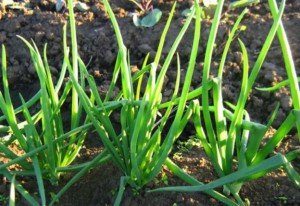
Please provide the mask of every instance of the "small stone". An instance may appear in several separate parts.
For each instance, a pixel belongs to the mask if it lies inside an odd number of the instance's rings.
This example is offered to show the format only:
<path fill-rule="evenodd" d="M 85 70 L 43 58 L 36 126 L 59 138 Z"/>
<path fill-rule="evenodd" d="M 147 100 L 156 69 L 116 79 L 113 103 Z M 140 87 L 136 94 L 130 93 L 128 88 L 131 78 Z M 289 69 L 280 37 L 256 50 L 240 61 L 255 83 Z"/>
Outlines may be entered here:
<path fill-rule="evenodd" d="M 120 8 L 119 11 L 119 15 L 117 15 L 121 18 L 123 18 L 127 16 L 127 12 L 122 8 Z"/>
<path fill-rule="evenodd" d="M 131 73 L 135 74 L 136 73 L 139 71 L 140 71 L 136 65 L 132 65 L 134 66 L 131 66 Z"/>
<path fill-rule="evenodd" d="M 94 77 L 99 78 L 104 75 L 100 72 L 100 70 L 96 68 L 96 69 L 93 70 L 93 73 Z"/>

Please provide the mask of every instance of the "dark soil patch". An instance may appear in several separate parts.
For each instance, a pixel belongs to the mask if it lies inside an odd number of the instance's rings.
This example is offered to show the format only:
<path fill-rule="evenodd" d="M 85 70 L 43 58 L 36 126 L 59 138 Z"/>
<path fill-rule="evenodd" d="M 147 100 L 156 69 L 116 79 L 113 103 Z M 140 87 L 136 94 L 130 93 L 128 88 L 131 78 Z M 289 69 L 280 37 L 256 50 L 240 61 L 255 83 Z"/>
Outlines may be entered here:
<path fill-rule="evenodd" d="M 69 205 L 113 205 L 119 184 L 119 180 L 122 175 L 118 169 L 112 165 L 108 164 L 93 170 L 78 182 L 63 196 L 58 205 L 64 206 Z M 148 190 L 169 185 L 187 185 L 183 181 L 169 172 L 167 168 L 164 168 L 161 174 L 153 182 L 149 184 L 142 190 L 138 192 L 128 187 L 125 192 L 122 204 L 127 206 L 144 205 L 202 205 L 222 205 L 213 198 L 201 193 L 155 193 L 153 194 L 145 192 Z M 300 205 L 300 192 L 287 177 L 282 169 L 278 169 L 264 177 L 257 180 L 246 183 L 241 191 L 241 197 L 249 199 L 252 205 Z M 208 183 L 215 179 L 216 175 L 210 162 L 201 147 L 195 146 L 188 149 L 179 149 L 171 156 L 175 163 L 203 183 Z M 298 141 L 295 136 L 285 140 L 278 151 L 284 153 L 294 148 Z M 294 165 L 295 167 L 300 169 L 300 162 L 298 158 Z M 221 192 L 221 188 L 217 189 Z"/>
<path fill-rule="evenodd" d="M 0 43 L 5 45 L 7 49 L 9 67 L 8 72 L 9 80 L 15 104 L 19 104 L 18 95 L 19 91 L 27 99 L 36 93 L 39 87 L 38 81 L 26 47 L 15 35 L 20 35 L 27 39 L 33 39 L 40 49 L 48 42 L 48 57 L 55 80 L 58 76 L 62 62 L 62 27 L 67 18 L 67 14 L 55 13 L 55 1 L 30 1 L 31 10 L 6 10 L 0 7 Z M 89 68 L 90 73 L 95 75 L 100 86 L 106 88 L 110 81 L 113 67 L 117 52 L 117 47 L 112 28 L 101 1 L 90 0 L 85 2 L 92 8 L 88 11 L 83 13 L 76 13 L 79 50 L 82 58 L 86 63 L 90 61 Z M 136 28 L 128 14 L 134 10 L 134 6 L 125 0 L 110 0 L 111 4 L 117 16 L 125 43 L 130 52 L 131 64 L 140 67 L 145 56 L 150 51 L 150 59 L 155 55 L 155 51 L 169 12 L 174 0 L 155 0 L 155 5 L 163 11 L 163 18 L 154 28 Z M 59 205 L 112 205 L 118 188 L 119 179 L 122 174 L 113 165 L 109 164 L 93 170 L 86 176 L 72 187 L 62 198 Z M 280 169 L 263 178 L 246 184 L 241 193 L 242 196 L 249 199 L 253 205 L 300 205 L 300 191 L 295 188 Z M 164 186 L 159 176 L 156 181 L 150 184 L 138 194 L 127 187 L 122 205 L 186 205 L 220 205 L 215 200 L 205 195 L 196 193 L 189 194 L 173 193 L 147 194 L 146 189 Z M 247 109 L 253 120 L 265 123 L 269 115 L 274 109 L 277 102 L 281 103 L 278 117 L 273 126 L 277 128 L 292 108 L 289 88 L 283 88 L 273 93 L 264 93 L 253 90 Z M 266 2 L 252 8 L 250 13 L 244 19 L 243 24 L 247 26 L 247 31 L 238 34 L 247 47 L 252 63 L 256 58 L 272 23 Z M 241 78 L 241 51 L 236 41 L 230 51 L 225 69 L 223 90 L 225 100 L 232 102 L 236 100 L 239 93 Z M 201 181 L 206 183 L 216 178 L 211 166 L 201 149 L 195 148 L 188 152 L 183 152 L 180 159 L 173 158 L 179 165 Z M 298 0 L 290 0 L 287 4 L 283 21 L 289 38 L 298 75 L 300 75 L 300 36 L 300 4 Z M 279 43 L 275 40 L 257 81 L 256 86 L 269 86 L 286 79 L 286 75 Z M 168 52 L 183 23 L 184 19 L 180 12 L 189 7 L 191 1 L 180 1 L 168 35 L 163 53 L 164 57 Z M 228 33 L 238 13 L 233 11 L 229 20 L 222 22 L 217 38 L 217 45 L 212 64 L 212 72 L 216 72 L 222 49 Z M 199 56 L 192 86 L 197 88 L 201 83 L 203 58 L 207 42 L 210 25 L 210 21 L 204 21 L 202 27 L 202 39 L 199 48 Z M 181 57 L 183 78 L 187 66 L 193 35 L 193 26 L 191 26 L 178 50 Z M 100 150 L 101 146 L 97 138 L 88 142 L 86 149 L 82 150 L 81 156 L 88 159 Z M 174 85 L 176 71 L 171 69 L 167 75 L 169 81 L 165 84 L 164 96 L 168 98 Z M 288 138 L 281 150 L 284 154 L 291 147 L 300 144 L 293 138 Z M 185 184 L 166 170 L 169 185 L 180 185 Z M 9 184 L 1 184 L 0 189 L 0 194 L 7 194 Z M 296 168 L 300 168 L 299 158 L 295 164 Z M 59 188 L 52 188 L 55 192 Z"/>

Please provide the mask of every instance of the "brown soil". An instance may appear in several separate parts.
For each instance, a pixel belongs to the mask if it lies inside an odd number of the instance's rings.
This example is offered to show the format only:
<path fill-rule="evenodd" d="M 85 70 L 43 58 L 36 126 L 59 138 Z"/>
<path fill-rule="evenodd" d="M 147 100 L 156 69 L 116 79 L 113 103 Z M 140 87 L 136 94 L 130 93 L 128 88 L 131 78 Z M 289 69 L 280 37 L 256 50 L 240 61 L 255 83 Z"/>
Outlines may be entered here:
<path fill-rule="evenodd" d="M 84 204 L 92 206 L 101 205 L 113 205 L 119 184 L 119 180 L 122 175 L 116 167 L 108 164 L 92 171 L 78 182 L 63 196 L 58 205 L 62 206 L 75 205 L 79 206 Z M 208 205 L 223 205 L 214 199 L 202 193 L 148 193 L 145 191 L 159 187 L 164 187 L 168 185 L 187 185 L 183 181 L 169 172 L 167 168 L 164 168 L 159 177 L 149 184 L 141 191 L 137 192 L 128 187 L 125 192 L 122 205 L 130 206 L 147 205 L 145 206 L 158 205 L 166 206 L 173 205 L 182 205 L 180 206 L 193 205 L 205 206 Z M 278 169 L 264 177 L 257 180 L 246 183 L 243 187 L 240 193 L 242 198 L 248 198 L 252 205 L 300 205 L 300 192 L 286 176 L 282 169 Z M 192 147 L 182 148 L 177 145 L 176 151 L 171 156 L 175 163 L 203 183 L 208 183 L 217 178 L 212 166 L 201 147 L 196 145 Z M 298 141 L 295 136 L 285 140 L 279 150 L 281 152 L 289 151 L 294 148 Z M 300 168 L 300 160 L 295 161 L 295 168 Z M 218 191 L 223 191 L 220 187 Z"/>
<path fill-rule="evenodd" d="M 5 45 L 7 49 L 9 67 L 8 72 L 9 80 L 15 104 L 19 104 L 18 95 L 19 91 L 26 98 L 31 97 L 40 87 L 26 47 L 15 35 L 20 35 L 28 39 L 33 39 L 39 48 L 48 42 L 48 57 L 53 75 L 58 76 L 62 62 L 62 25 L 67 19 L 67 13 L 55 13 L 55 1 L 35 0 L 30 2 L 30 9 L 20 10 L 12 10 L 0 8 L 0 43 Z M 117 47 L 112 28 L 101 1 L 85 1 L 92 8 L 86 12 L 76 12 L 79 51 L 82 58 L 86 63 L 90 61 L 89 68 L 90 73 L 95 75 L 99 84 L 106 88 L 110 80 L 117 51 Z M 174 1 L 170 0 L 156 0 L 154 6 L 163 10 L 163 18 L 158 24 L 151 28 L 136 28 L 127 14 L 134 10 L 134 6 L 125 0 L 111 0 L 110 2 L 117 16 L 125 43 L 130 52 L 131 64 L 140 67 L 144 57 L 150 51 L 150 59 L 155 55 L 155 51 L 169 11 Z M 118 188 L 119 179 L 122 174 L 113 165 L 109 164 L 93 170 L 72 187 L 62 198 L 58 205 L 112 205 Z M 280 169 L 265 177 L 246 184 L 241 193 L 244 198 L 248 198 L 253 205 L 300 205 L 300 191 L 295 188 Z M 196 193 L 187 194 L 175 193 L 147 194 L 146 189 L 164 186 L 159 176 L 156 181 L 150 184 L 138 194 L 129 188 L 126 189 L 122 205 L 176 205 L 220 205 L 215 200 L 205 195 Z M 275 129 L 283 120 L 291 109 L 292 105 L 288 88 L 283 88 L 273 93 L 264 93 L 253 90 L 247 109 L 254 121 L 265 123 L 277 102 L 281 103 L 278 117 L 274 125 Z M 255 60 L 269 30 L 272 22 L 266 3 L 251 7 L 251 12 L 245 17 L 243 24 L 247 26 L 247 31 L 238 34 L 247 47 L 252 62 Z M 232 102 L 236 100 L 239 92 L 241 77 L 241 51 L 236 41 L 230 51 L 225 70 L 223 90 L 225 100 Z M 299 48 L 300 40 L 300 4 L 298 0 L 288 0 L 283 21 L 289 38 L 298 75 L 300 75 L 300 52 Z M 200 148 L 195 147 L 190 152 L 183 152 L 180 159 L 173 159 L 183 168 L 203 182 L 209 182 L 215 178 L 211 165 Z M 255 86 L 269 86 L 286 79 L 286 75 L 279 43 L 275 40 Z M 217 38 L 217 45 L 212 64 L 214 73 L 217 68 L 221 52 L 229 31 L 239 11 L 229 13 L 230 19 L 222 22 Z M 183 10 L 189 7 L 191 1 L 179 0 L 176 13 L 168 35 L 163 54 L 166 55 L 182 25 L 184 18 L 180 15 Z M 203 59 L 210 26 L 210 21 L 204 21 L 202 28 L 202 42 L 199 48 L 199 56 L 192 86 L 196 87 L 200 85 Z M 182 68 L 182 74 L 184 74 L 188 59 L 193 35 L 193 26 L 191 26 L 178 50 L 181 56 Z M 82 152 L 82 156 L 88 158 L 99 151 L 100 145 L 98 140 L 93 139 Z M 170 70 L 167 74 L 168 80 L 163 95 L 167 97 L 172 93 L 168 92 L 174 87 L 175 70 Z M 185 184 L 166 170 L 165 171 L 168 177 L 168 185 L 180 185 Z M 287 139 L 281 152 L 287 152 L 289 147 L 294 147 L 298 144 L 295 137 Z M 1 184 L 0 189 L 0 194 L 7 194 L 9 184 Z M 300 169 L 299 160 L 294 165 Z M 57 187 L 50 190 L 57 191 Z"/>

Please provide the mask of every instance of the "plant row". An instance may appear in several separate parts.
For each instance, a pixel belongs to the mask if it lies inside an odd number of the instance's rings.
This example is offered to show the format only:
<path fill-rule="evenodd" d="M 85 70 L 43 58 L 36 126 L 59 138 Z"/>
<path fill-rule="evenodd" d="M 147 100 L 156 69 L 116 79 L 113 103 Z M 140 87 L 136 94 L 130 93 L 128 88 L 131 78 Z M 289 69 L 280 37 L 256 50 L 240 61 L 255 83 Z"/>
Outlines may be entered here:
<path fill-rule="evenodd" d="M 139 191 L 158 175 L 164 165 L 174 174 L 190 185 L 154 189 L 148 192 L 176 191 L 181 192 L 203 192 L 228 205 L 246 205 L 245 200 L 238 194 L 244 183 L 263 176 L 273 170 L 282 167 L 293 182 L 299 187 L 300 177 L 290 162 L 299 157 L 300 150 L 290 151 L 286 154 L 274 153 L 275 149 L 294 127 L 300 134 L 300 92 L 294 64 L 284 28 L 281 20 L 285 5 L 285 0 L 277 7 L 276 0 L 268 0 L 269 6 L 273 19 L 273 23 L 260 52 L 251 69 L 247 49 L 241 39 L 235 40 L 241 23 L 248 10 L 244 9 L 231 29 L 221 57 L 217 75 L 212 77 L 210 71 L 216 37 L 222 14 L 224 0 L 219 0 L 215 9 L 204 59 L 201 84 L 195 90 L 190 90 L 201 34 L 201 25 L 203 8 L 196 1 L 165 58 L 161 58 L 164 45 L 176 8 L 175 2 L 161 36 L 154 60 L 150 63 L 147 55 L 140 70 L 136 74 L 131 74 L 129 52 L 123 42 L 121 32 L 108 0 L 103 1 L 113 27 L 118 45 L 118 53 L 109 89 L 105 96 L 99 94 L 96 82 L 88 72 L 87 67 L 78 54 L 75 20 L 72 0 L 67 1 L 69 13 L 69 31 L 71 35 L 71 46 L 67 46 L 67 25 L 64 26 L 63 50 L 64 56 L 59 79 L 54 84 L 47 58 L 47 44 L 41 53 L 35 44 L 19 37 L 29 49 L 30 55 L 40 82 L 40 89 L 28 102 L 20 95 L 22 106 L 15 108 L 11 99 L 7 75 L 6 50 L 2 45 L 2 73 L 3 89 L 0 93 L 1 120 L 0 131 L 2 138 L 0 144 L 0 154 L 8 161 L 0 163 L 0 173 L 11 182 L 10 205 L 16 205 L 15 189 L 32 205 L 53 205 L 77 181 L 93 168 L 102 166 L 105 171 L 104 163 L 113 162 L 123 174 L 120 180 L 120 186 L 114 205 L 121 205 L 123 193 L 127 185 Z M 279 38 L 288 79 L 277 86 L 289 86 L 294 108 L 266 144 L 261 144 L 276 117 L 279 105 L 271 115 L 266 125 L 251 121 L 250 116 L 245 107 L 262 66 L 275 36 Z M 174 163 L 169 157 L 175 143 L 182 133 L 188 122 L 193 123 L 198 138 L 218 177 L 219 178 L 207 184 L 202 183 Z M 227 56 L 233 41 L 238 41 L 243 57 L 241 88 L 236 102 L 224 102 L 222 92 L 223 74 Z M 79 164 L 74 164 L 87 135 L 92 130 L 96 131 L 104 147 L 103 151 L 90 161 Z M 182 89 L 180 88 L 181 70 L 180 55 L 176 52 L 190 24 L 194 24 L 194 37 Z M 175 69 L 170 64 L 176 62 L 177 75 L 172 96 L 169 100 L 163 102 L 162 93 L 166 74 L 169 69 Z M 62 175 L 71 171 L 74 175 L 50 201 L 46 195 L 44 180 L 49 181 L 53 184 L 59 184 L 59 180 Z M 30 194 L 17 179 L 25 176 L 31 176 L 37 180 L 38 198 Z M 63 109 L 69 108 L 69 123 L 64 122 Z M 114 95 L 117 82 L 121 82 L 122 86 L 118 94 Z M 21 154 L 16 154 L 12 149 L 12 145 L 17 145 Z M 113 113 L 119 113 L 119 123 L 114 122 Z M 223 193 L 214 190 L 218 187 L 223 187 Z M 38 111 L 30 108 L 39 107 Z"/>

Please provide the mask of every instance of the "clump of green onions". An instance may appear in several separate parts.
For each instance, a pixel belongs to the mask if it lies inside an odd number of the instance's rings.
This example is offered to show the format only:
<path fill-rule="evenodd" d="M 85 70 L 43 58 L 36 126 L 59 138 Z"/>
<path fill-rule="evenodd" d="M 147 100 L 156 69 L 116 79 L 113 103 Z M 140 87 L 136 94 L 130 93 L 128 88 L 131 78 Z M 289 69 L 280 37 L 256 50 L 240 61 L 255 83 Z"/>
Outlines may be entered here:
<path fill-rule="evenodd" d="M 0 118 L 1 124 L 1 134 L 5 135 L 5 140 L 1 141 L 0 146 L 0 154 L 9 160 L 6 164 L 0 164 L 0 174 L 5 176 L 8 180 L 12 181 L 14 176 L 35 176 L 37 180 L 41 204 L 46 206 L 46 198 L 43 179 L 47 179 L 56 185 L 62 173 L 75 170 L 82 169 L 79 165 L 70 167 L 69 165 L 74 161 L 82 146 L 88 130 L 92 124 L 88 122 L 88 119 L 82 116 L 83 112 L 82 107 L 79 102 L 77 92 L 72 85 L 71 81 L 64 83 L 66 76 L 69 56 L 69 48 L 67 47 L 66 30 L 65 25 L 63 42 L 64 52 L 64 57 L 60 75 L 56 85 L 54 85 L 51 74 L 47 58 L 47 45 L 45 45 L 42 56 L 34 43 L 32 44 L 23 38 L 19 37 L 27 46 L 29 50 L 33 64 L 37 73 L 40 83 L 40 90 L 36 95 L 26 102 L 20 94 L 22 105 L 15 109 L 10 96 L 7 73 L 6 51 L 4 45 L 2 47 L 2 78 L 4 89 L 3 93 L 0 91 L 0 107 L 3 114 Z M 79 81 L 76 33 L 74 15 L 71 5 L 73 3 L 69 0 L 70 13 L 70 26 L 72 46 L 72 74 L 76 81 Z M 32 205 L 40 205 L 22 186 L 15 178 L 14 180 L 15 189 L 19 191 L 26 200 Z M 68 97 L 71 98 L 70 126 L 62 119 L 63 113 L 62 109 Z M 10 144 L 16 144 L 23 154 L 19 156 L 14 153 L 10 148 Z M 29 108 L 35 105 L 41 109 L 32 115 Z M 19 165 L 20 169 L 16 171 L 9 171 L 10 165 Z M 79 83 L 83 88 L 85 83 L 82 77 Z M 25 120 L 21 122 L 17 121 L 21 116 Z"/>
<path fill-rule="evenodd" d="M 222 8 L 222 0 L 217 6 L 205 56 L 202 83 L 202 106 L 197 99 L 195 112 L 193 118 L 197 134 L 207 155 L 211 161 L 217 174 L 220 178 L 208 184 L 204 185 L 178 168 L 170 161 L 166 164 L 170 167 L 173 167 L 181 178 L 194 186 L 187 186 L 169 187 L 153 190 L 156 191 L 176 191 L 187 192 L 206 191 L 223 185 L 225 195 L 233 195 L 239 205 L 244 205 L 244 200 L 239 196 L 239 192 L 244 182 L 260 177 L 277 168 L 283 167 L 294 184 L 300 187 L 300 176 L 292 166 L 290 162 L 299 156 L 300 150 L 291 151 L 285 155 L 279 154 L 269 157 L 275 150 L 278 145 L 286 136 L 294 126 L 298 126 L 299 122 L 299 109 L 297 109 L 299 96 L 299 85 L 297 84 L 297 78 L 291 55 L 281 20 L 285 4 L 285 0 L 283 0 L 278 11 L 275 0 L 269 0 L 270 7 L 274 20 L 273 24 L 260 53 L 249 75 L 249 66 L 247 50 L 241 39 L 239 42 L 243 56 L 243 74 L 240 94 L 236 104 L 226 103 L 226 107 L 222 98 L 222 90 L 223 68 L 229 48 L 239 24 L 246 12 L 246 10 L 240 15 L 229 36 L 220 63 L 217 77 L 209 80 L 210 69 L 210 65 L 217 29 L 220 19 Z M 263 138 L 266 134 L 276 116 L 277 108 L 272 115 L 267 125 L 259 124 L 251 121 L 249 115 L 245 109 L 245 105 L 260 69 L 277 31 L 285 58 L 286 67 L 289 78 L 295 108 L 265 145 L 261 144 Z M 212 92 L 212 103 L 210 104 L 209 92 Z M 208 83 L 213 82 L 212 88 Z M 201 118 L 205 119 L 203 125 Z"/>
<path fill-rule="evenodd" d="M 154 62 L 149 64 L 147 56 L 141 69 L 136 75 L 132 76 L 128 59 L 127 50 L 124 45 L 121 33 L 114 15 L 108 1 L 104 0 L 104 4 L 110 17 L 116 36 L 119 47 L 119 52 L 117 58 L 111 87 L 109 91 L 112 91 L 115 85 L 117 77 L 120 74 L 122 85 L 122 89 L 116 100 L 111 101 L 108 93 L 106 97 L 102 99 L 99 94 L 94 80 L 88 73 L 86 68 L 82 67 L 82 72 L 84 73 L 90 87 L 93 101 L 87 95 L 78 83 L 73 75 L 71 77 L 74 86 L 81 100 L 88 117 L 98 133 L 105 147 L 104 153 L 120 168 L 124 175 L 121 179 L 120 187 L 118 195 L 116 199 L 115 206 L 120 204 L 125 185 L 128 184 L 136 189 L 139 189 L 154 179 L 168 159 L 168 156 L 172 149 L 174 143 L 181 133 L 191 116 L 195 106 L 194 104 L 186 105 L 186 101 L 191 97 L 189 90 L 196 59 L 200 37 L 201 17 L 201 9 L 197 5 L 193 11 L 197 17 L 195 21 L 195 34 L 188 68 L 180 98 L 178 94 L 180 82 L 180 60 L 177 54 L 177 77 L 173 94 L 170 101 L 162 106 L 162 90 L 164 78 L 180 42 L 193 18 L 193 14 L 188 18 L 182 28 L 174 42 L 166 58 L 162 64 L 162 68 L 158 72 L 157 70 L 166 36 L 175 10 L 176 2 L 173 7 L 166 25 L 161 37 Z M 92 167 L 92 163 L 83 168 L 57 195 L 54 200 L 59 198 L 63 193 L 69 187 L 90 168 Z M 114 127 L 111 115 L 112 111 L 119 111 L 121 128 L 120 133 Z M 216 191 L 211 190 L 208 193 L 221 201 L 231 202 Z M 175 117 L 170 126 L 165 137 L 162 136 L 170 117 L 173 112 Z M 145 92 L 141 93 L 141 83 L 146 75 L 148 76 Z M 133 84 L 137 80 L 138 86 L 134 91 Z M 73 73 L 70 66 L 70 74 Z"/>
<path fill-rule="evenodd" d="M 120 187 L 114 205 L 120 205 L 125 186 L 129 185 L 138 190 L 154 179 L 165 165 L 176 175 L 193 186 L 166 187 L 154 190 L 159 191 L 204 192 L 227 205 L 245 205 L 245 203 L 238 193 L 245 182 L 260 177 L 277 168 L 283 167 L 295 184 L 299 186 L 300 177 L 290 163 L 299 156 L 300 150 L 291 151 L 285 155 L 279 154 L 269 157 L 294 126 L 300 131 L 300 93 L 293 61 L 281 19 L 286 1 L 283 0 L 278 11 L 275 0 L 268 0 L 274 22 L 249 76 L 249 65 L 247 49 L 241 40 L 238 40 L 243 56 L 243 73 L 240 94 L 236 104 L 223 101 L 222 91 L 223 71 L 228 52 L 240 23 L 247 12 L 246 8 L 238 18 L 227 40 L 216 77 L 210 78 L 210 71 L 215 41 L 222 12 L 224 0 L 218 1 L 205 54 L 202 85 L 193 91 L 190 90 L 200 39 L 202 10 L 197 1 L 164 60 L 160 60 L 167 34 L 175 11 L 176 2 L 173 6 L 160 40 L 154 61 L 150 63 L 147 55 L 141 68 L 136 74 L 131 74 L 129 53 L 123 42 L 122 36 L 115 16 L 107 0 L 103 1 L 114 29 L 118 46 L 118 53 L 109 90 L 104 97 L 100 96 L 95 80 L 88 72 L 87 67 L 78 55 L 73 0 L 68 2 L 71 39 L 71 48 L 72 60 L 69 59 L 69 49 L 66 43 L 66 27 L 64 27 L 64 57 L 59 81 L 54 85 L 47 60 L 46 45 L 42 56 L 35 45 L 20 37 L 29 49 L 40 83 L 40 91 L 27 102 L 20 96 L 22 104 L 19 108 L 14 108 L 10 96 L 7 75 L 7 68 L 5 47 L 2 45 L 2 78 L 4 89 L 0 94 L 0 105 L 2 113 L 0 132 L 7 135 L 6 142 L 0 144 L 0 153 L 11 161 L 0 165 L 0 173 L 12 182 L 11 186 L 10 205 L 15 205 L 15 189 L 32 205 L 40 205 L 23 187 L 16 179 L 16 176 L 32 175 L 36 177 L 42 206 L 47 204 L 43 180 L 47 177 L 52 183 L 56 183 L 63 172 L 78 171 L 53 198 L 49 205 L 55 204 L 65 191 L 92 168 L 111 161 L 123 172 L 120 182 Z M 277 107 L 266 125 L 253 122 L 245 108 L 249 95 L 276 33 L 277 33 L 284 56 L 288 78 L 282 85 L 289 83 L 293 99 L 294 109 L 266 144 L 262 145 L 262 140 L 276 117 Z M 189 121 L 193 122 L 198 137 L 219 178 L 211 183 L 204 184 L 186 173 L 168 157 L 175 143 Z M 105 149 L 92 160 L 78 165 L 71 165 L 83 144 L 86 134 L 91 126 L 96 130 Z M 175 54 L 184 35 L 192 21 L 195 16 L 194 37 L 189 62 L 182 89 L 180 92 L 180 73 L 181 67 L 179 54 Z M 172 97 L 166 102 L 162 102 L 163 83 L 174 56 L 177 57 L 177 76 Z M 69 95 L 71 97 L 70 130 L 66 133 L 61 109 Z M 25 154 L 17 157 L 8 147 L 14 141 Z M 118 80 L 122 81 L 122 89 L 117 95 L 113 95 Z M 31 106 L 37 104 L 41 107 L 39 111 L 32 115 L 30 111 Z M 21 167 L 21 171 L 10 171 L 9 166 L 17 164 Z M 119 113 L 119 126 L 115 123 L 114 113 Z M 224 194 L 213 190 L 223 185 Z M 62 86 L 68 70 L 70 80 Z M 21 123 L 17 119 L 21 114 L 25 120 Z M 141 87 L 145 80 L 146 86 L 143 93 Z M 90 90 L 90 94 L 86 94 L 86 85 Z M 234 200 L 228 196 L 233 195 Z"/>

